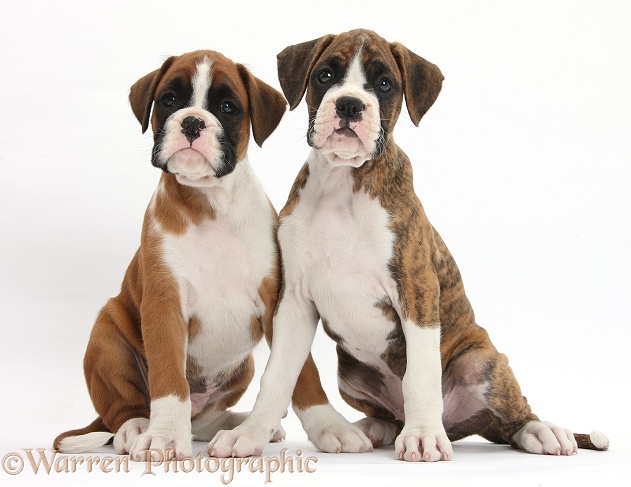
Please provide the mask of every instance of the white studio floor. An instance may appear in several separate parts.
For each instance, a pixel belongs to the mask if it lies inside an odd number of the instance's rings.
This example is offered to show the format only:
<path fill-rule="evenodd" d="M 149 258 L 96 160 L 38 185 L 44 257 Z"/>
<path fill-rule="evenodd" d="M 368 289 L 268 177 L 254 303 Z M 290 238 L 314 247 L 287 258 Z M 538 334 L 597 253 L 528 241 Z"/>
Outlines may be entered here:
<path fill-rule="evenodd" d="M 125 270 L 138 245 L 143 213 L 160 176 L 150 163 L 151 135 L 142 133 L 126 101 L 132 82 L 158 67 L 168 55 L 209 47 L 247 65 L 258 76 L 278 89 L 275 55 L 288 45 L 359 27 L 371 28 L 389 40 L 399 42 L 441 67 L 446 80 L 439 98 L 417 129 L 403 112 L 394 137 L 414 163 L 416 189 L 428 215 L 457 260 L 479 323 L 487 329 L 498 349 L 507 354 L 525 395 L 538 415 L 577 432 L 604 431 L 612 441 L 609 453 L 583 451 L 570 458 L 539 457 L 474 439 L 456 443 L 453 462 L 411 465 L 395 460 L 392 448 L 361 455 L 315 453 L 292 412 L 283 422 L 288 438 L 264 450 L 264 457 L 276 458 L 285 447 L 294 459 L 316 457 L 315 472 L 272 473 L 273 485 L 617 485 L 629 476 L 629 371 L 631 271 L 631 122 L 631 69 L 628 62 L 630 5 L 623 1 L 535 0 L 517 5 L 513 2 L 350 1 L 329 8 L 306 2 L 198 2 L 187 10 L 170 2 L 105 2 L 2 0 L 0 7 L 0 108 L 0 365 L 0 433 L 0 485 L 153 484 L 220 485 L 222 476 L 216 472 L 166 473 L 159 467 L 144 476 L 145 464 L 132 464 L 129 472 L 88 472 L 85 462 L 73 473 L 34 474 L 26 450 L 50 447 L 57 433 L 87 424 L 95 417 L 82 376 L 82 357 L 97 310 L 117 291 Z M 251 142 L 250 160 L 278 211 L 282 208 L 293 180 L 307 153 L 305 103 L 286 116 L 261 150 Z M 333 343 L 319 330 L 313 350 L 330 402 L 352 421 L 361 417 L 342 402 L 336 390 L 336 366 Z M 236 410 L 251 409 L 269 350 L 263 343 L 256 350 L 257 375 Z M 265 474 L 244 472 L 235 474 L 230 485 L 264 485 Z M 20 474 L 9 475 L 18 460 L 14 453 L 26 462 Z M 111 446 L 91 455 L 113 459 Z"/>

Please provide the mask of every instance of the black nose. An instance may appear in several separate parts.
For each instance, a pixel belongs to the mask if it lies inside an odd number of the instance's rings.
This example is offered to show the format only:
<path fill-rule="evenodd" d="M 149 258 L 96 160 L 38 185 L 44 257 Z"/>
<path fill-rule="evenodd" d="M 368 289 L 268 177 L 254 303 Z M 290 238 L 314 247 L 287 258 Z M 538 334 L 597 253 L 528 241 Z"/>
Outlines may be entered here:
<path fill-rule="evenodd" d="M 338 116 L 342 119 L 346 119 L 350 121 L 358 119 L 361 115 L 364 108 L 364 104 L 360 99 L 350 96 L 345 96 L 339 98 L 336 102 L 336 112 Z"/>
<path fill-rule="evenodd" d="M 192 116 L 188 116 L 182 121 L 181 125 L 182 129 L 182 133 L 186 136 L 187 140 L 191 143 L 200 136 L 201 130 L 205 129 L 205 122 L 200 118 Z"/>

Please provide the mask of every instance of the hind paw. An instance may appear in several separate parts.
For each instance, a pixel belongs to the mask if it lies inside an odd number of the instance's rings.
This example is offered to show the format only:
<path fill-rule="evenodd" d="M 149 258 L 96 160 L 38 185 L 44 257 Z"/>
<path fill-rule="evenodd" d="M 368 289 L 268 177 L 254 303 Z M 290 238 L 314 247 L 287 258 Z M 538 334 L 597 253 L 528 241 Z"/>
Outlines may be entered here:
<path fill-rule="evenodd" d="M 133 418 L 126 421 L 119 429 L 114 436 L 113 445 L 117 454 L 128 454 L 137 437 L 146 432 L 149 425 L 149 418 Z"/>
<path fill-rule="evenodd" d="M 532 453 L 538 454 L 561 455 L 570 455 L 577 452 L 577 444 L 572 432 L 566 429 L 557 426 L 549 422 L 532 421 L 527 424 L 513 436 L 514 443 L 520 448 Z"/>
<path fill-rule="evenodd" d="M 366 417 L 354 423 L 353 424 L 365 433 L 374 447 L 393 445 L 397 435 L 398 429 L 394 423 L 384 420 L 370 417 Z"/>

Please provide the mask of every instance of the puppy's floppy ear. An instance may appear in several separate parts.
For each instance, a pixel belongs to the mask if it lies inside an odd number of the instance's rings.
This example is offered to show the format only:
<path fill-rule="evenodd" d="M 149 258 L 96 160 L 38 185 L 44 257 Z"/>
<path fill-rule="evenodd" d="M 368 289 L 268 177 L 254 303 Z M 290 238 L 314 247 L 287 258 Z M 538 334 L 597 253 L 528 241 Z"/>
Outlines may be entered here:
<path fill-rule="evenodd" d="M 438 67 L 412 52 L 400 43 L 391 43 L 391 49 L 402 75 L 403 83 L 403 89 L 409 114 L 413 123 L 417 126 L 422 118 L 435 101 L 442 87 L 443 75 Z"/>
<path fill-rule="evenodd" d="M 320 38 L 287 47 L 282 52 L 277 55 L 278 74 L 281 87 L 290 105 L 290 110 L 293 110 L 300 102 L 306 90 L 309 77 L 313 67 L 322 53 L 329 45 L 336 36 L 330 34 Z"/>
<path fill-rule="evenodd" d="M 248 94 L 249 109 L 253 134 L 255 141 L 261 147 L 263 143 L 277 127 L 285 112 L 287 103 L 281 93 L 253 75 L 242 64 L 237 64 L 238 71 L 247 90 Z"/>
<path fill-rule="evenodd" d="M 173 56 L 167 59 L 160 68 L 146 75 L 133 84 L 130 89 L 129 98 L 130 103 L 133 113 L 141 124 L 143 134 L 147 129 L 149 124 L 151 109 L 156 90 L 159 83 L 163 76 L 176 58 L 177 57 Z"/>

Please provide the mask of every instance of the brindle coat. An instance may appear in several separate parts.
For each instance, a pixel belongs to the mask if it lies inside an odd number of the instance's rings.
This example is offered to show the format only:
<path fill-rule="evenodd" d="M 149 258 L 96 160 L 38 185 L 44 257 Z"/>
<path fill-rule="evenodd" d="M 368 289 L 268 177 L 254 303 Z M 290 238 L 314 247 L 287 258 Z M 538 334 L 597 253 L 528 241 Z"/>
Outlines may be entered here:
<path fill-rule="evenodd" d="M 537 420 L 521 391 L 505 356 L 497 351 L 485 330 L 477 324 L 456 263 L 441 237 L 430 223 L 414 190 L 411 161 L 394 141 L 392 131 L 400 113 L 404 95 L 411 120 L 416 126 L 440 93 L 443 77 L 439 68 L 397 43 L 389 43 L 371 31 L 357 30 L 336 36 L 329 35 L 287 48 L 278 55 L 279 80 L 292 110 L 297 106 L 305 93 L 309 114 L 308 142 L 313 128 L 313 121 L 321 101 L 328 87 L 319 87 L 315 81 L 316 67 L 322 63 L 344 72 L 361 45 L 361 64 L 366 69 L 367 89 L 371 89 L 371 82 L 386 68 L 393 79 L 393 90 L 386 95 L 375 93 L 379 98 L 383 142 L 372 159 L 352 170 L 355 192 L 365 191 L 386 210 L 390 218 L 388 227 L 394 236 L 393 258 L 389 264 L 390 275 L 396 281 L 402 315 L 420 326 L 441 326 L 442 383 L 445 414 L 443 418 L 448 437 L 453 441 L 476 433 L 495 443 L 512 444 L 514 434 L 530 421 Z M 351 345 L 331 330 L 325 317 L 321 316 L 325 331 L 337 342 L 338 379 L 343 400 L 368 416 L 384 419 L 397 424 L 399 432 L 403 425 L 402 407 L 367 399 L 379 396 L 383 378 L 379 370 L 354 358 Z M 384 346 L 383 359 L 393 373 L 401 380 L 406 370 L 406 342 L 399 315 L 387 299 L 374 303 L 393 324 L 393 330 Z M 300 410 L 328 402 L 314 362 L 309 358 L 302 370 L 293 394 L 293 406 Z M 458 405 L 449 403 L 450 393 L 459 387 L 464 394 L 474 386 L 488 384 L 483 394 L 483 403 L 471 409 L 475 412 L 469 417 L 447 416 Z M 301 191 L 308 183 L 309 169 L 306 163 L 300 171 L 291 189 L 287 203 L 280 213 L 280 225 L 290 216 L 300 201 Z M 576 435 L 579 448 L 595 448 L 587 435 Z M 361 397 L 354 397 L 348 390 L 357 389 Z M 465 401 L 480 401 L 473 395 Z M 283 300 L 283 282 L 279 298 Z"/>

